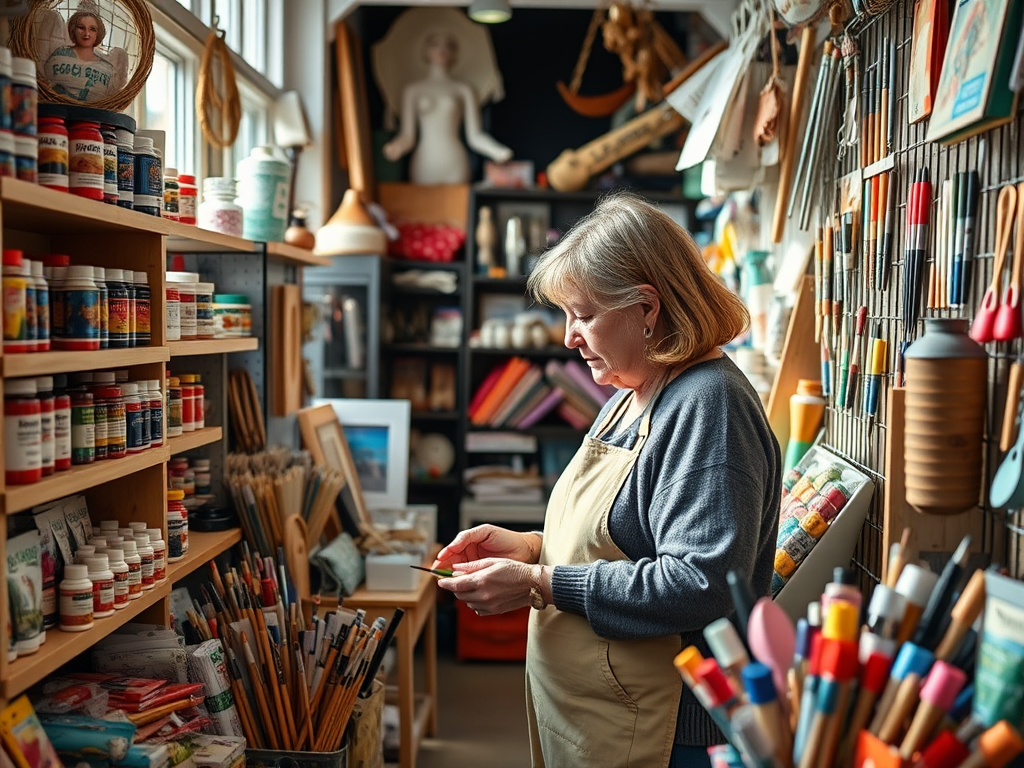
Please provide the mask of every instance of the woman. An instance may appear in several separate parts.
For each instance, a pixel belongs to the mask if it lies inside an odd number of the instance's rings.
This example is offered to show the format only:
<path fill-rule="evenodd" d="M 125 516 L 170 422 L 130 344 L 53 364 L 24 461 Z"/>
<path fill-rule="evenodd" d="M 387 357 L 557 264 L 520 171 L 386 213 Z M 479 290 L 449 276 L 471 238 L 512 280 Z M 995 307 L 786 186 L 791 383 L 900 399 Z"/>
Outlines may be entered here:
<path fill-rule="evenodd" d="M 543 534 L 512 532 L 487 525 L 464 531 L 439 553 L 436 566 L 455 569 L 456 576 L 437 582 L 482 615 L 532 605 L 527 658 L 527 696 L 533 760 L 535 766 L 708 766 L 706 747 L 723 739 L 673 669 L 673 656 L 688 644 L 702 645 L 702 628 L 733 611 L 725 575 L 733 568 L 749 575 L 754 595 L 769 595 L 781 489 L 781 456 L 754 389 L 719 347 L 741 334 L 749 321 L 745 307 L 708 270 L 693 239 L 664 213 L 630 194 L 606 196 L 558 245 L 544 255 L 528 281 L 533 297 L 558 305 L 567 315 L 565 346 L 579 350 L 597 383 L 618 387 L 551 493 Z"/>
<path fill-rule="evenodd" d="M 81 102 L 95 101 L 115 90 L 115 67 L 109 60 L 96 52 L 95 48 L 101 44 L 106 34 L 105 25 L 98 15 L 88 10 L 78 10 L 67 21 L 67 30 L 71 45 L 59 47 L 48 57 L 44 66 L 45 77 L 57 92 Z"/>
<path fill-rule="evenodd" d="M 423 47 L 423 57 L 428 66 L 427 78 L 408 84 L 402 95 L 401 129 L 398 135 L 383 147 L 385 158 L 396 161 L 415 147 L 410 163 L 410 179 L 414 184 L 467 183 L 470 179 L 469 157 L 459 135 L 464 121 L 466 140 L 472 149 L 498 162 L 504 162 L 512 157 L 512 151 L 482 131 L 476 100 L 471 86 L 451 78 L 450 71 L 459 52 L 454 36 L 444 31 L 435 31 L 426 37 Z"/>

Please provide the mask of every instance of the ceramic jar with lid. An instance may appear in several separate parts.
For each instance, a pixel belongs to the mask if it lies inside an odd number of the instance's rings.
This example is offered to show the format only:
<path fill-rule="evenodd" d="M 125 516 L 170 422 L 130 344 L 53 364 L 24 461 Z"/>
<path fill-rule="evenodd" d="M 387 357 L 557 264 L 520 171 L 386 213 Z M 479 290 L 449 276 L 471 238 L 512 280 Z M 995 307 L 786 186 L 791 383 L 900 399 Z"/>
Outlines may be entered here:
<path fill-rule="evenodd" d="M 283 241 L 288 222 L 288 204 L 290 181 L 290 171 L 288 163 L 277 157 L 270 146 L 256 146 L 249 157 L 238 163 L 239 196 L 238 200 L 244 211 L 243 236 L 251 240 L 269 242 Z"/>

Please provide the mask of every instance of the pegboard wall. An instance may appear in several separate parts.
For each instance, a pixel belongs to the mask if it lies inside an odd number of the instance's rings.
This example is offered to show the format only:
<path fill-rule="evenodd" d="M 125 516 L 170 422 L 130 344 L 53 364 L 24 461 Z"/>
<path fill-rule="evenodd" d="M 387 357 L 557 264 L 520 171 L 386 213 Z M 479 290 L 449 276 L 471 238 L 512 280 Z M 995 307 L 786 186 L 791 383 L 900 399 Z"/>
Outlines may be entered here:
<path fill-rule="evenodd" d="M 854 19 L 846 30 L 859 48 L 860 77 L 870 77 L 892 56 L 895 62 L 895 128 L 889 153 L 895 180 L 895 223 L 891 256 L 891 277 L 887 290 L 870 287 L 863 274 L 864 256 L 857 250 L 853 301 L 846 301 L 842 312 L 848 329 L 854 326 L 859 305 L 867 307 L 867 336 L 872 330 L 887 341 L 887 366 L 876 417 L 872 420 L 863 412 L 862 403 L 866 388 L 863 374 L 869 362 L 863 348 L 860 361 L 862 378 L 854 408 L 844 409 L 830 398 L 825 417 L 825 443 L 871 476 L 877 486 L 853 561 L 865 581 L 880 579 L 887 533 L 898 540 L 900 533 L 883 531 L 886 482 L 886 448 L 890 424 L 886 397 L 896 378 L 902 341 L 913 342 L 922 331 L 921 319 L 906 328 L 902 319 L 904 286 L 908 265 L 904 262 L 908 192 L 918 170 L 928 167 L 932 186 L 929 235 L 918 317 L 947 317 L 972 319 L 992 275 L 995 240 L 996 201 L 1001 186 L 1024 181 L 1024 152 L 1021 145 L 1021 114 L 1008 124 L 948 147 L 925 140 L 929 120 L 909 125 L 907 111 L 915 2 L 900 0 L 882 16 Z M 1006 564 L 1017 576 L 1024 576 L 1024 518 L 1020 511 L 993 510 L 988 503 L 988 487 L 1001 458 L 998 445 L 1004 410 L 1009 366 L 1024 350 L 1020 340 L 985 345 L 990 356 L 982 496 L 978 508 L 967 513 L 980 560 Z M 980 178 L 980 192 L 974 244 L 975 263 L 969 297 L 960 308 L 928 309 L 928 272 L 934 260 L 941 183 L 958 173 L 975 170 Z M 862 167 L 859 147 L 840 149 L 838 138 L 846 100 L 841 73 L 836 80 L 839 87 L 824 135 L 830 144 L 824 155 L 828 164 L 815 188 L 826 218 L 839 212 L 840 179 Z M 937 525 L 943 519 L 915 514 L 913 528 Z"/>

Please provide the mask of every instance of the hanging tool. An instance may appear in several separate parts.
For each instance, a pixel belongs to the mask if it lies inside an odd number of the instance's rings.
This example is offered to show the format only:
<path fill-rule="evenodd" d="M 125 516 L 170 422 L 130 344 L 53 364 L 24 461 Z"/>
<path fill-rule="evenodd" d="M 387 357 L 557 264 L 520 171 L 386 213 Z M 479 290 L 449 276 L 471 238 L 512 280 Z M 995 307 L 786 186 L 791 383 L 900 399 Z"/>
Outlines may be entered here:
<path fill-rule="evenodd" d="M 999 307 L 1002 284 L 1002 273 L 1011 234 L 1013 230 L 1015 213 L 1017 204 L 1017 188 L 1009 183 L 1001 188 L 997 203 L 997 224 L 995 257 L 991 283 L 984 296 L 973 321 L 970 334 L 971 338 L 980 343 L 987 343 L 994 340 L 994 326 Z"/>
<path fill-rule="evenodd" d="M 1024 268 L 1024 181 L 1017 185 L 1016 229 L 1015 234 L 1013 259 L 1009 283 L 1006 288 L 1001 305 L 998 310 L 993 327 L 993 338 L 997 341 L 1008 341 L 1022 337 L 1021 292 L 1022 268 Z"/>

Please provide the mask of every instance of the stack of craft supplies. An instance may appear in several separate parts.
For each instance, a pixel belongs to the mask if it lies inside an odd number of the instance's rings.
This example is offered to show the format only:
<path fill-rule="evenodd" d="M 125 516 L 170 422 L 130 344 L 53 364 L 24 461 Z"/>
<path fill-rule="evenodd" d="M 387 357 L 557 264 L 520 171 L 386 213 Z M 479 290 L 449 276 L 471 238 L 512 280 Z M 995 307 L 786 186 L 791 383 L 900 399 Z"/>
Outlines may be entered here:
<path fill-rule="evenodd" d="M 223 645 L 231 687 L 247 742 L 252 747 L 284 750 L 335 751 L 340 748 L 358 695 L 367 693 L 403 612 L 397 610 L 389 625 L 380 617 L 370 627 L 363 623 L 364 613 L 339 609 L 322 620 L 315 614 L 306 629 L 300 629 L 302 612 L 284 565 L 283 551 L 278 550 L 278 560 L 252 553 L 243 541 L 241 563 L 222 575 L 214 560 L 210 563 L 211 581 L 201 588 L 200 612 L 189 617 L 200 640 L 219 639 Z"/>

